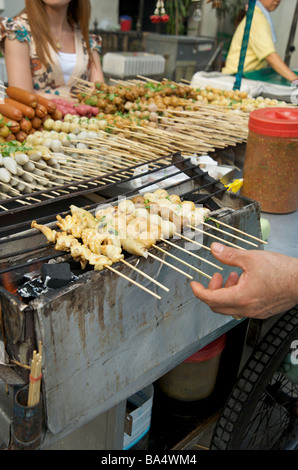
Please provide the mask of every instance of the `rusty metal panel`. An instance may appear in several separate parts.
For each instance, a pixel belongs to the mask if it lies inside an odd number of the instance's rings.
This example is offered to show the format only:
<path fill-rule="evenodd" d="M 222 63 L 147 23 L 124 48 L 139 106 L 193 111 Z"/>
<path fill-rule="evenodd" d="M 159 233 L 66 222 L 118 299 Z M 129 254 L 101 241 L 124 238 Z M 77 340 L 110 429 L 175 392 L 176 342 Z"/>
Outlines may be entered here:
<path fill-rule="evenodd" d="M 44 345 L 45 363 L 43 373 L 48 429 L 54 434 L 75 423 L 87 421 L 116 404 L 123 399 L 150 383 L 203 345 L 200 340 L 210 341 L 213 333 L 232 319 L 211 313 L 194 298 L 187 281 L 182 280 L 167 267 L 161 267 L 158 280 L 171 286 L 171 292 L 163 296 L 161 301 L 154 299 L 148 294 L 109 272 L 90 274 L 87 289 L 84 280 L 76 284 L 65 294 L 54 299 L 45 306 L 36 305 L 40 334 Z M 151 262 L 146 261 L 146 272 L 151 275 L 160 269 L 160 265 L 157 261 Z M 142 280 L 140 275 L 130 273 L 128 267 L 121 267 L 126 274 L 152 288 L 149 282 Z M 145 269 L 143 260 L 139 265 L 140 269 Z M 176 249 L 170 251 L 177 255 Z"/>
<path fill-rule="evenodd" d="M 47 412 L 47 424 L 49 433 L 53 435 L 68 433 L 121 401 L 155 380 L 193 353 L 235 325 L 233 318 L 212 313 L 209 308 L 194 297 L 189 285 L 189 280 L 154 260 L 139 260 L 132 258 L 131 262 L 170 288 L 169 294 L 163 293 L 160 301 L 119 277 L 108 271 L 98 273 L 90 272 L 85 274 L 80 281 L 55 295 L 44 304 L 41 297 L 31 303 L 36 312 L 37 330 L 44 344 L 45 360 L 43 375 L 44 381 L 43 393 Z M 259 216 L 253 205 L 234 222 L 241 230 L 250 227 L 250 233 L 259 236 Z M 152 290 L 152 284 L 122 264 L 117 268 Z M 184 255 L 175 247 L 169 251 L 189 263 L 189 255 Z M 203 262 L 192 260 L 192 264 L 207 272 L 211 272 Z M 207 280 L 190 270 L 183 268 L 197 280 L 206 284 Z M 209 252 L 202 255 L 211 261 L 215 261 Z M 229 268 L 224 271 L 226 277 L 233 268 Z M 234 212 L 233 217 L 240 216 Z M 196 252 L 203 254 L 201 249 Z"/>

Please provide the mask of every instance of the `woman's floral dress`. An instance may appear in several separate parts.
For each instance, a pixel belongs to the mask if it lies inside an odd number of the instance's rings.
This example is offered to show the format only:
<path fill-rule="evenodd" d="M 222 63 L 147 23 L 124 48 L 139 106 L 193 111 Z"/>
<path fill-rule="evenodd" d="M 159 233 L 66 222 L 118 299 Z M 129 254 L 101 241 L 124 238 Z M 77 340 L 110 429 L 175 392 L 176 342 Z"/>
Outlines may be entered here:
<path fill-rule="evenodd" d="M 78 26 L 75 27 L 75 36 L 76 64 L 69 80 L 65 83 L 63 73 L 57 53 L 51 48 L 51 56 L 53 61 L 46 66 L 42 64 L 37 55 L 35 43 L 31 34 L 29 23 L 27 19 L 27 15 L 24 13 L 19 16 L 14 18 L 0 18 L 0 39 L 2 50 L 5 56 L 4 43 L 4 39 L 16 40 L 27 43 L 29 48 L 30 61 L 34 88 L 37 91 L 46 92 L 50 92 L 58 94 L 64 90 L 68 91 L 77 84 L 77 78 L 89 80 L 89 58 L 85 42 Z M 101 38 L 93 34 L 89 34 L 89 38 L 91 50 L 95 50 L 101 54 Z"/>

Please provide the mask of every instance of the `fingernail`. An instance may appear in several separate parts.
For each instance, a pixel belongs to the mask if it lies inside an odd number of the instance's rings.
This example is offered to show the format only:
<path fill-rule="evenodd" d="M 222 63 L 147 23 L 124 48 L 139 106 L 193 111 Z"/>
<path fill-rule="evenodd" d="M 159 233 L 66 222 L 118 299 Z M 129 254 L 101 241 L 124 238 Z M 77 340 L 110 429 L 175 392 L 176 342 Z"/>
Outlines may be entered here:
<path fill-rule="evenodd" d="M 221 253 L 224 249 L 224 245 L 220 244 L 221 243 L 214 242 L 211 247 L 213 252 Z"/>

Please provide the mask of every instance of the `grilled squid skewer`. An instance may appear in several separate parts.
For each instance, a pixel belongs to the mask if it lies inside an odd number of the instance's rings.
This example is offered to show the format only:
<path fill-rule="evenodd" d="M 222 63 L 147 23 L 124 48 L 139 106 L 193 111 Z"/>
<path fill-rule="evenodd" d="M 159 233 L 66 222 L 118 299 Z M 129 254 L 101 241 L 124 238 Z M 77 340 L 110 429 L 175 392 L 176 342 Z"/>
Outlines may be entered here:
<path fill-rule="evenodd" d="M 84 209 L 78 207 L 74 205 L 71 205 L 70 208 L 72 215 L 76 214 L 83 220 L 87 220 L 87 227 L 89 228 L 93 228 L 97 225 L 98 221 L 97 220 L 91 213 Z"/>
<path fill-rule="evenodd" d="M 35 228 L 43 233 L 46 237 L 49 242 L 54 243 L 56 242 L 57 234 L 57 232 L 44 225 L 39 224 L 35 221 L 32 221 L 31 226 L 31 228 Z"/>
<path fill-rule="evenodd" d="M 84 221 L 81 217 L 79 217 L 78 213 L 74 213 L 73 215 L 67 215 L 64 220 L 60 215 L 56 216 L 57 220 L 56 224 L 61 230 L 71 234 L 76 238 L 81 238 L 83 230 L 87 227 L 88 223 L 89 222 L 85 219 Z"/>
<path fill-rule="evenodd" d="M 85 243 L 81 244 L 73 235 L 66 232 L 57 232 L 46 226 L 41 225 L 33 221 L 31 226 L 43 232 L 51 242 L 56 242 L 55 249 L 70 252 L 74 260 L 79 261 L 83 270 L 88 263 L 94 266 L 94 270 L 98 271 L 107 268 L 118 274 L 152 295 L 156 298 L 161 299 L 161 297 L 144 286 L 113 269 L 111 266 L 114 262 L 121 261 L 139 272 L 138 269 L 126 262 L 120 248 L 110 243 L 97 245 L 98 253 L 94 253 Z M 139 255 L 147 257 L 148 253 L 144 246 L 135 240 L 124 239 L 127 251 L 134 252 Z M 99 234 L 90 229 L 85 229 L 82 234 L 82 238 L 86 238 L 88 244 L 91 245 L 95 238 L 100 237 L 101 241 L 105 240 L 107 235 Z M 167 291 L 170 290 L 149 276 L 143 273 L 143 275 Z M 71 219 L 64 220 L 58 217 L 58 223 L 66 227 L 66 225 Z M 69 225 L 68 230 L 73 229 Z"/>
<path fill-rule="evenodd" d="M 71 254 L 75 261 L 79 261 L 83 270 L 89 261 L 89 265 L 93 265 L 95 270 L 102 270 L 106 266 L 111 266 L 114 262 L 109 258 L 101 254 L 97 254 L 93 253 L 90 249 L 76 240 L 76 241 L 72 243 L 71 248 Z"/>

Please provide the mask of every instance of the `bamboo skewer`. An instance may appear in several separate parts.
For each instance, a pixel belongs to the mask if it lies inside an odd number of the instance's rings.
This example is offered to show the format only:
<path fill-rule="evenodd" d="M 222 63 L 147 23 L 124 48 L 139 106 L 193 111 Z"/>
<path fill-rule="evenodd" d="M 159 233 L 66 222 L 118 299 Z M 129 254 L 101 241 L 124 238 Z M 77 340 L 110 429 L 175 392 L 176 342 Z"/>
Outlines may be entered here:
<path fill-rule="evenodd" d="M 264 244 L 268 244 L 269 243 L 259 238 L 238 229 L 221 221 L 216 219 L 212 217 L 209 217 L 209 219 L 215 222 L 228 228 L 232 229 L 237 232 L 247 236 L 260 242 Z"/>
<path fill-rule="evenodd" d="M 17 190 L 13 187 L 5 183 L 1 183 L 2 186 L 6 187 L 13 193 L 17 196 L 22 196 L 22 194 L 21 192 Z M 31 204 L 26 201 L 24 201 L 17 199 L 16 201 L 20 203 L 21 204 L 25 205 L 29 205 Z M 5 199 L 9 199 L 11 197 L 5 193 L 0 193 L 1 194 L 5 196 L 4 200 Z M 24 182 L 24 184 L 30 186 L 28 187 L 32 186 L 27 184 L 29 183 L 25 182 Z M 34 189 L 37 189 L 37 187 L 33 186 Z M 45 188 L 40 188 L 43 189 Z M 9 209 L 4 209 L 7 210 Z"/>
<path fill-rule="evenodd" d="M 113 140 L 112 138 L 105 138 L 98 136 L 96 137 L 98 138 L 90 140 L 86 139 L 93 144 L 98 143 L 98 145 L 102 144 L 104 146 L 108 146 L 107 151 L 111 152 L 111 147 L 115 147 L 125 155 L 124 151 L 129 154 L 125 157 L 129 160 L 135 157 L 130 152 L 136 152 L 141 153 L 141 149 L 144 151 L 144 155 L 149 153 L 148 145 L 140 144 L 140 142 L 135 142 L 126 138 L 117 136 L 117 140 Z M 152 156 L 152 147 L 153 143 L 151 138 L 150 144 L 151 154 Z M 141 136 L 137 132 L 136 135 Z M 138 158 L 142 159 L 140 156 Z M 160 145 L 159 148 L 160 151 Z"/>
<path fill-rule="evenodd" d="M 152 282 L 159 286 L 160 287 L 167 292 L 169 292 L 169 288 L 165 287 L 164 285 L 160 283 L 150 276 L 139 269 L 132 265 L 126 261 L 124 260 L 120 260 L 122 263 L 128 266 L 148 279 Z"/>
<path fill-rule="evenodd" d="M 258 245 L 242 238 L 230 233 L 220 229 L 217 227 L 211 225 L 205 222 L 202 222 L 202 224 L 215 230 L 233 237 L 246 243 L 252 245 L 250 246 L 258 247 Z"/>
<path fill-rule="evenodd" d="M 73 78 L 79 82 L 84 83 L 90 87 L 92 87 L 93 89 L 94 85 L 92 82 L 91 82 L 78 77 L 75 77 Z"/>
<path fill-rule="evenodd" d="M 184 275 L 190 279 L 193 279 L 193 277 L 187 273 L 186 273 L 178 268 L 165 261 L 166 260 L 161 259 L 149 252 L 148 251 L 148 256 L 152 257 L 152 258 L 157 260 L 163 264 L 164 264 L 169 267 L 175 270 L 183 275 Z"/>
<path fill-rule="evenodd" d="M 218 269 L 223 270 L 223 268 L 213 263 L 208 260 L 204 259 L 204 258 L 197 255 L 183 248 L 178 245 L 176 245 L 173 243 L 165 239 L 161 238 L 161 241 L 170 245 L 196 258 L 200 260 L 209 264 Z"/>
<path fill-rule="evenodd" d="M 32 369 L 31 368 L 31 367 L 25 364 L 22 364 L 21 362 L 11 359 L 10 358 L 10 362 L 12 362 L 14 364 L 24 368 L 28 370 Z"/>
<path fill-rule="evenodd" d="M 114 152 L 114 155 L 105 155 L 107 154 L 102 155 L 96 150 L 90 149 L 76 149 L 76 152 L 83 154 L 85 158 L 94 162 L 97 162 L 100 167 L 106 167 L 110 172 L 112 169 L 112 167 L 121 169 L 125 168 L 129 168 L 131 166 L 131 162 L 120 161 L 122 160 L 126 160 L 126 158 L 122 156 L 119 151 L 119 161 L 118 158 L 118 152 Z M 66 152 L 73 153 L 73 150 L 68 147 L 61 147 Z M 109 164 L 105 160 L 112 161 L 111 167 L 107 165 Z M 79 141 L 83 143 L 87 141 Z M 76 162 L 78 160 L 72 159 Z M 118 161 L 120 163 L 117 163 L 117 159 Z M 69 159 L 68 157 L 65 158 Z"/>
<path fill-rule="evenodd" d="M 214 144 L 223 148 L 228 145 L 234 145 L 237 141 L 241 142 L 247 138 L 246 126 L 242 126 L 242 117 L 248 119 L 247 113 L 237 113 L 237 116 L 232 112 L 221 107 L 211 105 L 198 102 L 195 105 L 187 106 L 191 110 L 180 110 L 172 109 L 170 114 L 174 115 L 172 123 L 178 132 L 163 134 L 163 147 L 167 147 L 166 153 L 177 150 L 177 145 L 181 144 L 181 136 L 178 135 L 183 133 L 183 145 L 187 148 L 193 149 L 194 143 L 199 147 L 198 151 L 203 152 L 207 149 L 214 152 Z M 155 136 L 154 131 L 158 133 L 160 129 L 147 128 L 142 127 L 142 132 L 135 132 L 131 129 L 136 129 L 140 130 L 141 126 L 125 126 L 125 129 L 130 129 L 130 133 L 134 132 L 135 136 L 138 140 L 151 139 L 149 143 L 151 150 L 155 143 L 151 141 L 153 134 L 158 142 L 160 133 Z M 204 126 L 196 124 L 192 126 L 193 132 L 193 136 L 189 137 L 189 122 L 196 119 L 200 123 L 204 122 Z M 128 86 L 137 83 L 143 83 L 140 81 L 121 81 L 117 80 L 117 83 Z M 92 86 L 90 82 L 78 80 L 81 86 L 86 90 L 86 86 L 91 91 Z M 153 81 L 151 79 L 139 76 L 142 80 L 149 81 Z M 210 126 L 211 135 L 206 135 L 206 131 Z M 115 132 L 122 132 L 122 129 L 114 129 Z M 177 115 L 183 116 L 182 120 Z M 180 124 L 174 121 L 182 121 Z M 161 118 L 160 125 L 163 125 Z"/>
<path fill-rule="evenodd" d="M 221 238 L 204 231 L 196 227 L 189 225 L 187 225 L 188 227 L 193 229 L 202 233 L 218 240 L 225 243 L 230 245 L 238 249 L 245 250 L 245 248 L 238 246 L 232 243 L 222 239 Z"/>
<path fill-rule="evenodd" d="M 152 246 L 159 250 L 160 251 L 187 266 L 193 270 L 204 276 L 209 279 L 212 279 L 210 278 L 212 277 L 207 274 L 196 268 L 188 263 L 184 261 L 172 254 L 154 244 Z"/>
<path fill-rule="evenodd" d="M 110 154 L 110 156 L 106 155 L 107 154 L 101 155 L 97 150 L 89 149 L 75 149 L 75 153 L 79 153 L 84 155 L 88 159 L 93 159 L 93 161 L 98 162 L 99 166 L 107 166 L 107 163 L 104 161 L 112 159 L 112 166 L 120 168 L 129 168 L 132 162 L 125 164 L 125 162 L 120 161 L 121 164 L 117 163 L 118 158 L 125 160 L 129 159 L 128 158 L 136 160 L 141 163 L 149 160 L 147 159 L 143 159 L 138 155 L 133 155 L 132 153 L 128 153 L 120 150 L 111 149 L 107 149 L 106 152 Z M 62 149 L 65 152 L 73 153 L 73 149 L 66 147 L 62 147 Z M 66 159 L 71 161 L 71 158 L 67 156 Z M 152 158 L 152 152 L 149 157 Z M 111 167 L 108 167 L 108 170 L 111 170 Z M 78 160 L 72 159 L 76 162 Z M 55 158 L 57 159 L 57 155 Z M 137 162 L 133 162 L 134 164 Z"/>
<path fill-rule="evenodd" d="M 207 250 L 211 251 L 211 248 L 204 245 L 191 239 L 186 237 L 180 233 L 178 232 L 174 232 L 174 234 L 184 239 L 201 247 Z"/>
<path fill-rule="evenodd" d="M 108 265 L 104 265 L 104 267 L 105 267 L 118 275 L 124 278 L 129 282 L 137 286 L 148 293 L 160 300 L 161 298 L 160 296 L 143 286 L 135 281 L 124 274 Z"/>

